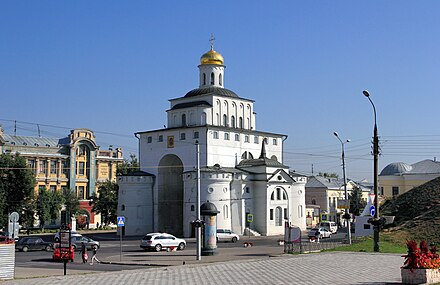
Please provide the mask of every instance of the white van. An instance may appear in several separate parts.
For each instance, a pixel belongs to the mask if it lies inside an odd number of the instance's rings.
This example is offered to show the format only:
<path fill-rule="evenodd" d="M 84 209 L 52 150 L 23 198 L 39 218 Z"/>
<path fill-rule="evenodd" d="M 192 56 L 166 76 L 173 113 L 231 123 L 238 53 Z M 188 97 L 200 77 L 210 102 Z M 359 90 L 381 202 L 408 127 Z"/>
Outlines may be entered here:
<path fill-rule="evenodd" d="M 331 221 L 324 221 L 326 222 L 321 222 L 319 225 L 319 227 L 324 228 L 328 230 L 332 233 L 336 233 L 338 229 L 338 227 L 336 223 Z"/>

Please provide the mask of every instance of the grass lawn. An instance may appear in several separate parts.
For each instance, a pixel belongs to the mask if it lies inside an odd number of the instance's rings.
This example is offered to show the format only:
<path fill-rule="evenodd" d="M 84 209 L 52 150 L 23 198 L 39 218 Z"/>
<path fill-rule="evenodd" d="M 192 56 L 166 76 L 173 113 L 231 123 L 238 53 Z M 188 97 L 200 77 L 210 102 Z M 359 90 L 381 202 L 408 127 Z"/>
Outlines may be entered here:
<path fill-rule="evenodd" d="M 407 252 L 406 241 L 395 240 L 392 236 L 388 235 L 380 235 L 380 240 L 379 245 L 381 253 L 393 253 L 406 254 Z M 349 246 L 341 246 L 327 251 L 339 251 L 362 252 L 374 252 L 374 243 L 372 237 L 364 237 L 353 242 L 353 244 Z"/>

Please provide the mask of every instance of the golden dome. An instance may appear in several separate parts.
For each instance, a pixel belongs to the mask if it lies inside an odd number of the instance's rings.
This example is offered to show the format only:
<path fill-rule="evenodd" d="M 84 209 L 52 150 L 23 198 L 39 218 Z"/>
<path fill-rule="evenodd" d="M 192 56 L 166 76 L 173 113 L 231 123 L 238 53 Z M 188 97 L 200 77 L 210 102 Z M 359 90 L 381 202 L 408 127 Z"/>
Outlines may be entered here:
<path fill-rule="evenodd" d="M 222 55 L 212 49 L 202 55 L 200 59 L 201 65 L 206 65 L 210 64 L 217 65 L 223 65 L 224 61 Z"/>

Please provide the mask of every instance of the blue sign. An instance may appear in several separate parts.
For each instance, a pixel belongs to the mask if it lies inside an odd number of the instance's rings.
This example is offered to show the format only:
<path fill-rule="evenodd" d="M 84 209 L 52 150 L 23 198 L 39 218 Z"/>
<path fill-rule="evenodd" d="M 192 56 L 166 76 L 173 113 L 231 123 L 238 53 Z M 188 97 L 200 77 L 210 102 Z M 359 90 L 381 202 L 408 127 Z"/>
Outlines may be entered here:
<path fill-rule="evenodd" d="M 375 208 L 373 204 L 370 208 L 370 215 L 373 216 L 375 215 Z"/>
<path fill-rule="evenodd" d="M 122 227 L 125 226 L 125 217 L 123 216 L 118 216 L 117 219 L 117 225 L 118 227 Z"/>

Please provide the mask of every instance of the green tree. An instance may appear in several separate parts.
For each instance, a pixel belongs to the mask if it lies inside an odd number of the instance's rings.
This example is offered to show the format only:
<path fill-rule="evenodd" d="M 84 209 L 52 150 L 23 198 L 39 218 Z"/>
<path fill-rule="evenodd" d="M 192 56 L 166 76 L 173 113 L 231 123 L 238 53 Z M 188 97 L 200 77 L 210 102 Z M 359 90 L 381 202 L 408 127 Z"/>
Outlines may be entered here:
<path fill-rule="evenodd" d="M 97 196 L 92 196 L 91 198 L 90 205 L 92 205 L 92 211 L 98 214 L 101 214 L 102 222 L 106 225 L 112 223 L 116 223 L 117 215 L 118 198 L 118 194 L 119 186 L 115 183 L 109 181 L 99 184 Z"/>
<path fill-rule="evenodd" d="M 59 191 L 51 191 L 42 187 L 39 191 L 38 197 L 36 203 L 36 210 L 40 223 L 40 228 L 44 230 L 44 226 L 48 221 L 57 219 L 60 213 L 61 208 L 64 201 L 63 194 Z"/>
<path fill-rule="evenodd" d="M 360 211 L 365 207 L 366 203 L 363 199 L 362 201 L 362 190 L 360 187 L 356 186 L 354 186 L 351 192 L 351 194 L 349 194 L 350 210 L 350 214 L 351 213 L 355 215 L 358 216 L 360 215 Z"/>
<path fill-rule="evenodd" d="M 27 168 L 26 160 L 17 153 L 16 155 L 6 154 L 1 154 L 0 157 L 0 227 L 5 227 L 8 222 L 8 214 L 12 212 L 17 212 L 22 215 L 22 210 L 26 208 L 30 196 L 32 196 L 35 183 L 35 178 L 32 170 Z"/>
<path fill-rule="evenodd" d="M 79 204 L 80 206 L 79 201 L 77 197 L 75 196 L 74 192 L 67 188 L 63 188 L 62 190 L 63 202 L 64 205 L 66 210 L 66 215 L 68 218 L 74 216 L 78 213 L 80 209 Z"/>
<path fill-rule="evenodd" d="M 138 160 L 136 156 L 137 155 L 132 154 L 131 153 L 129 161 L 128 159 L 123 159 L 125 160 L 121 163 L 117 165 L 117 174 L 120 175 L 126 175 L 139 171 L 140 168 Z"/>

